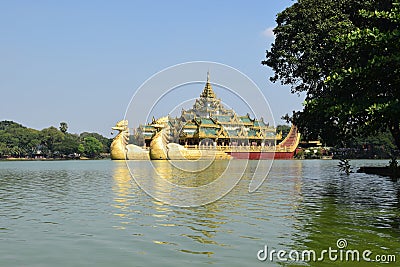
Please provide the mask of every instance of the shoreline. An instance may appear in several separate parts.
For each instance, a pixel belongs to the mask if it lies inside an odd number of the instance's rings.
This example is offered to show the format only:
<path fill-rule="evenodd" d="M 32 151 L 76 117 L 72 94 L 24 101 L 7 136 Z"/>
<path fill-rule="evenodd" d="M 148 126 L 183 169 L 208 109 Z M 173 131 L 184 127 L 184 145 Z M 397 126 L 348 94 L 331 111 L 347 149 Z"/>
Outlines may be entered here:
<path fill-rule="evenodd" d="M 109 158 L 78 158 L 74 159 L 58 158 L 37 158 L 39 159 L 31 158 L 0 158 L 0 162 L 15 161 L 71 161 L 90 160 L 98 160 L 111 159 Z"/>
<path fill-rule="evenodd" d="M 5 161 L 70 161 L 91 160 L 104 160 L 106 159 L 111 160 L 111 158 L 109 157 L 97 158 L 90 158 L 82 157 L 80 158 L 0 158 L 0 162 Z M 341 159 L 336 158 L 331 159 L 315 158 L 306 159 L 296 158 L 292 158 L 290 159 L 273 159 L 276 160 L 288 160 L 311 161 L 317 160 L 328 161 L 332 161 L 330 160 L 337 161 Z M 387 160 L 391 160 L 389 159 L 380 159 L 360 158 L 357 158 L 348 160 L 374 160 L 378 161 Z M 264 160 L 262 159 L 248 159 L 251 160 Z"/>

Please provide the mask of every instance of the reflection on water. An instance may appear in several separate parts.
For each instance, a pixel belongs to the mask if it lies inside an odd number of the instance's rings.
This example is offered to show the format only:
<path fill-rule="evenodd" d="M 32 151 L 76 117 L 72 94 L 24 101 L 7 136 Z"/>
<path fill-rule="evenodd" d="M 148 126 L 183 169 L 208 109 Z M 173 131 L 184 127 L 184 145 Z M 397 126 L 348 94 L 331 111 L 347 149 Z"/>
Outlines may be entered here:
<path fill-rule="evenodd" d="M 185 161 L 181 160 L 178 167 L 174 161 L 156 161 L 150 162 L 154 170 L 153 176 L 157 176 L 171 183 L 182 186 L 187 187 L 200 187 L 216 181 L 220 177 L 222 176 L 224 172 L 230 165 L 228 160 L 224 160 L 214 161 L 213 163 L 209 163 L 205 169 L 203 165 L 203 161 Z M 134 161 L 128 163 L 135 171 L 137 170 L 136 165 Z M 136 173 L 137 175 L 141 175 L 146 176 L 146 174 Z M 191 171 L 187 171 L 191 169 L 190 168 L 194 169 Z"/>
<path fill-rule="evenodd" d="M 183 209 L 171 207 L 161 202 L 148 197 L 145 208 L 153 212 L 141 215 L 152 217 L 153 223 L 151 226 L 159 231 L 158 228 L 166 229 L 174 236 L 183 240 L 188 239 L 200 244 L 207 244 L 217 246 L 226 246 L 225 244 L 217 242 L 214 238 L 220 225 L 225 223 L 227 217 L 220 213 L 222 212 L 216 203 L 197 208 L 189 208 Z M 115 182 L 113 189 L 116 197 L 114 199 L 115 202 L 114 207 L 120 210 L 115 215 L 121 218 L 121 225 L 117 226 L 118 229 L 125 230 L 128 224 L 136 223 L 137 219 L 131 216 L 132 214 L 140 214 L 141 209 L 133 199 L 133 195 L 140 193 L 137 187 L 132 185 L 132 180 L 128 168 L 124 162 L 118 162 L 115 167 L 113 177 Z M 153 189 L 165 192 L 164 188 L 168 186 L 168 177 L 174 177 L 184 173 L 165 162 L 167 161 L 159 161 L 154 163 L 157 173 L 145 168 L 140 170 L 139 174 L 149 178 L 148 182 L 152 184 Z M 215 254 L 213 251 L 199 250 L 184 248 L 177 243 L 172 241 L 162 240 L 158 234 L 156 239 L 151 241 L 155 244 L 176 247 L 177 251 L 190 254 L 209 255 Z M 141 226 L 149 227 L 149 224 L 138 224 Z M 141 162 L 140 164 L 148 164 L 148 162 Z"/>
<path fill-rule="evenodd" d="M 248 161 L 227 161 L 221 160 L 214 162 L 200 172 L 188 172 L 178 168 L 173 164 L 168 161 L 127 161 L 127 165 L 136 183 L 146 192 L 157 200 L 176 206 L 198 206 L 214 202 L 229 192 L 238 182 L 244 176 L 252 177 L 255 171 L 250 171 L 251 165 Z M 183 161 L 179 164 L 186 169 L 195 164 L 201 164 L 197 162 Z"/>
<path fill-rule="evenodd" d="M 129 210 L 129 199 L 132 192 L 132 181 L 130 176 L 129 171 L 126 167 L 125 161 L 116 161 L 113 176 L 114 180 L 114 184 L 112 188 L 115 193 L 115 197 L 113 198 L 116 203 L 112 206 L 120 210 L 115 215 L 121 217 L 119 218 L 124 218 L 130 216 L 131 210 Z M 119 226 L 120 229 L 125 229 L 124 225 Z"/>
<path fill-rule="evenodd" d="M 302 233 L 291 248 L 312 250 L 320 252 L 330 246 L 334 249 L 338 249 L 336 243 L 339 238 L 343 238 L 347 240 L 348 245 L 345 249 L 362 251 L 370 250 L 376 255 L 388 255 L 393 254 L 399 257 L 400 247 L 400 233 L 399 222 L 400 218 L 399 197 L 396 193 L 399 189 L 399 184 L 391 181 L 387 178 L 356 173 L 349 176 L 343 174 L 333 175 L 334 167 L 328 162 L 316 161 L 304 166 L 302 194 L 304 198 L 296 215 L 301 227 Z M 367 266 L 382 266 L 382 263 L 376 263 L 356 262 L 352 261 L 339 263 L 326 260 L 322 262 L 311 262 L 310 266 Z M 391 262 L 391 266 L 398 266 L 398 264 Z"/>
<path fill-rule="evenodd" d="M 118 165 L 114 172 L 115 190 L 123 189 L 114 193 L 119 197 L 124 196 L 126 203 L 130 203 L 130 213 L 143 205 L 149 213 L 141 216 L 153 217 L 151 226 L 154 230 L 152 243 L 163 247 L 177 257 L 182 257 L 182 253 L 206 257 L 210 260 L 197 260 L 211 264 L 223 264 L 227 259 L 236 258 L 228 261 L 239 266 L 259 264 L 266 265 L 288 265 L 284 262 L 259 262 L 256 257 L 257 251 L 267 244 L 271 249 L 298 250 L 311 250 L 320 251 L 331 246 L 335 249 L 337 238 L 347 238 L 350 248 L 362 250 L 369 249 L 379 254 L 399 253 L 399 185 L 384 178 L 379 178 L 362 174 L 342 175 L 337 171 L 336 162 L 330 161 L 276 161 L 268 178 L 261 188 L 253 194 L 248 194 L 248 184 L 256 167 L 256 162 L 252 162 L 247 166 L 241 181 L 233 191 L 221 199 L 208 205 L 194 208 L 176 208 L 162 203 L 147 196 L 147 202 L 133 202 L 132 194 L 137 194 L 137 188 L 128 177 L 118 177 L 118 175 L 129 175 L 124 165 Z M 167 180 L 182 179 L 168 164 L 161 163 L 155 165 L 158 175 L 156 179 L 148 168 L 146 177 L 153 177 L 149 181 L 154 188 L 163 188 Z M 318 262 L 299 263 L 314 266 L 364 266 L 362 262 L 356 264 L 352 262 L 343 263 L 326 261 Z M 141 169 L 134 169 L 138 175 L 143 173 Z M 126 194 L 125 188 L 133 190 L 131 194 Z M 146 236 L 150 224 L 141 235 Z M 129 212 L 124 215 L 125 219 L 130 216 Z M 121 180 L 128 184 L 121 185 Z M 142 217 L 141 220 L 148 221 Z"/>
<path fill-rule="evenodd" d="M 246 167 L 241 180 L 233 190 L 218 201 L 200 207 L 182 208 L 167 205 L 149 196 L 133 181 L 125 162 L 111 161 L 27 162 L 0 162 L 0 266 L 200 266 L 204 265 L 237 266 L 382 266 L 378 263 L 352 262 L 312 262 L 296 264 L 292 262 L 259 262 L 256 253 L 266 245 L 271 249 L 320 251 L 330 246 L 335 248 L 337 238 L 346 238 L 349 249 L 370 250 L 377 254 L 395 254 L 400 258 L 400 234 L 399 183 L 383 177 L 354 173 L 349 176 L 341 175 L 337 170 L 337 161 L 275 161 L 267 179 L 257 192 L 249 193 L 249 184 L 257 162 L 252 160 Z M 164 186 L 168 181 L 168 174 L 175 175 L 174 169 L 159 168 L 164 177 L 154 180 L 154 172 L 146 162 L 137 161 L 133 173 L 147 179 L 150 186 L 164 192 L 169 192 Z M 353 161 L 352 165 L 376 164 L 380 161 Z M 398 262 L 390 264 L 384 266 L 398 266 Z M 191 198 L 201 198 L 200 194 Z"/>
<path fill-rule="evenodd" d="M 114 206 L 120 210 L 115 214 L 121 219 L 118 228 L 127 231 L 127 225 L 131 225 L 136 231 L 144 226 L 143 233 L 136 233 L 136 235 L 143 236 L 149 235 L 154 237 L 150 242 L 180 253 L 198 255 L 206 255 L 211 258 L 213 254 L 218 254 L 218 258 L 208 261 L 214 263 L 220 262 L 219 257 L 227 257 L 243 250 L 251 250 L 253 253 L 244 253 L 242 264 L 246 261 L 256 262 L 255 253 L 264 240 L 269 240 L 270 244 L 275 244 L 280 241 L 280 237 L 270 240 L 266 237 L 272 234 L 268 228 L 273 229 L 275 234 L 290 235 L 291 230 L 291 224 L 300 199 L 302 164 L 294 162 L 292 168 L 288 171 L 285 165 L 277 165 L 275 169 L 276 178 L 268 182 L 269 186 L 262 187 L 265 192 L 261 190 L 250 195 L 248 191 L 248 186 L 258 162 L 254 161 L 247 165 L 247 161 L 237 161 L 234 165 L 246 164 L 242 180 L 232 192 L 220 200 L 204 206 L 192 208 L 179 208 L 166 205 L 147 196 L 145 201 L 135 202 L 135 195 L 143 193 L 134 185 L 132 185 L 127 167 L 121 163 L 116 164 L 114 171 L 114 184 L 113 189 L 116 196 Z M 134 175 L 141 175 L 153 189 L 165 192 L 169 182 L 173 179 L 182 179 L 183 174 L 169 165 L 164 161 L 155 162 L 153 166 L 146 162 L 135 161 L 130 167 Z M 214 169 L 227 167 L 221 160 L 221 165 L 212 166 Z M 197 174 L 196 179 L 202 179 L 201 174 Z M 132 190 L 131 194 L 127 194 L 128 187 Z M 155 233 L 149 233 L 149 226 Z M 148 213 L 140 213 L 144 208 Z M 281 220 L 285 220 L 285 223 L 276 223 Z M 242 174 L 233 172 L 229 175 Z M 207 180 L 207 174 L 203 177 Z M 282 188 L 282 182 L 286 183 Z M 149 221 L 153 223 L 143 224 Z M 182 257 L 179 253 L 176 257 Z M 140 215 L 140 219 L 135 215 Z"/>

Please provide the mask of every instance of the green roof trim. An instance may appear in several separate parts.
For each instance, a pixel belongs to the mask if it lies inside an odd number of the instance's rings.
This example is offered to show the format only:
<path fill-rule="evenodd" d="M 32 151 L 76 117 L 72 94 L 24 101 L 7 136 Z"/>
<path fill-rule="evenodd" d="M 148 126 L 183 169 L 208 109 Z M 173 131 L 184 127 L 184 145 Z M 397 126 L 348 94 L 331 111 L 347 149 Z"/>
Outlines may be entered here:
<path fill-rule="evenodd" d="M 244 123 L 253 123 L 251 119 L 247 116 L 241 116 L 239 117 L 240 121 L 242 121 Z"/>
<path fill-rule="evenodd" d="M 201 118 L 200 121 L 201 124 L 206 125 L 204 124 L 209 125 L 215 125 L 215 123 L 212 119 L 208 118 Z"/>
<path fill-rule="evenodd" d="M 145 125 L 141 127 L 146 130 L 151 130 L 155 131 L 156 130 L 154 126 L 150 125 Z"/>
<path fill-rule="evenodd" d="M 232 117 L 233 116 L 225 115 L 217 115 L 212 117 L 214 118 L 219 122 L 230 122 L 230 121 Z"/>
<path fill-rule="evenodd" d="M 187 123 L 183 126 L 184 130 L 186 128 L 197 128 L 197 125 L 195 123 L 191 122 Z"/>
<path fill-rule="evenodd" d="M 217 130 L 216 128 L 212 128 L 204 127 L 205 128 L 200 128 L 200 133 L 207 136 L 216 136 L 217 134 Z"/>
<path fill-rule="evenodd" d="M 251 137 L 255 137 L 257 135 L 257 131 L 253 129 L 250 129 L 248 132 L 248 136 Z"/>

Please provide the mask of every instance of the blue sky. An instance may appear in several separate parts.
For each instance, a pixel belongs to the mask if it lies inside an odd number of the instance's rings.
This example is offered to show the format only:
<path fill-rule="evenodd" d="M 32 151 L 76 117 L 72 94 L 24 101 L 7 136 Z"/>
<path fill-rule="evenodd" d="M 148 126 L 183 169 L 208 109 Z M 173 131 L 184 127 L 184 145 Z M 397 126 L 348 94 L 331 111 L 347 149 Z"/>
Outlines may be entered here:
<path fill-rule="evenodd" d="M 280 117 L 285 114 L 300 109 L 303 98 L 290 94 L 290 88 L 269 82 L 272 71 L 260 63 L 273 40 L 270 29 L 275 25 L 276 14 L 295 2 L 290 0 L 238 1 L 52 1 L 4 1 L 0 2 L 0 120 L 13 120 L 29 127 L 40 129 L 53 125 L 57 127 L 62 120 L 68 123 L 70 132 L 94 131 L 110 136 L 110 128 L 123 117 L 130 99 L 137 88 L 152 75 L 165 68 L 179 63 L 198 60 L 218 62 L 232 66 L 249 76 L 258 85 L 269 102 L 277 123 L 282 123 Z"/>

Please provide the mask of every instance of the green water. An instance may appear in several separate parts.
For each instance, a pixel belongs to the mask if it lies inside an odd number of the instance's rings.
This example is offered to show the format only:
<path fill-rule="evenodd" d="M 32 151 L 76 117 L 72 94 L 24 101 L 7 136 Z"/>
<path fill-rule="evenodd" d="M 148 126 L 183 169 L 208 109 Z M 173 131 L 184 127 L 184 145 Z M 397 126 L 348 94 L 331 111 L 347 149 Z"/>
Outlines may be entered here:
<path fill-rule="evenodd" d="M 0 266 L 230 266 L 400 266 L 400 184 L 384 177 L 353 173 L 348 176 L 338 173 L 337 161 L 275 161 L 267 179 L 255 193 L 248 193 L 249 181 L 256 162 L 250 160 L 250 165 L 239 184 L 228 194 L 218 201 L 201 207 L 183 208 L 170 206 L 155 200 L 142 191 L 132 179 L 124 162 L 102 161 L 14 162 L 0 162 Z M 343 237 L 348 243 L 346 249 L 371 250 L 374 255 L 395 255 L 397 262 L 385 263 L 330 260 L 302 262 L 271 260 L 261 261 L 257 259 L 257 252 L 266 246 L 270 249 L 290 251 L 314 250 L 319 252 L 330 247 L 337 249 L 336 241 Z M 135 175 L 145 175 L 151 172 L 152 165 L 147 162 L 136 162 L 134 168 Z M 386 161 L 350 161 L 354 167 L 366 165 L 385 165 Z"/>

